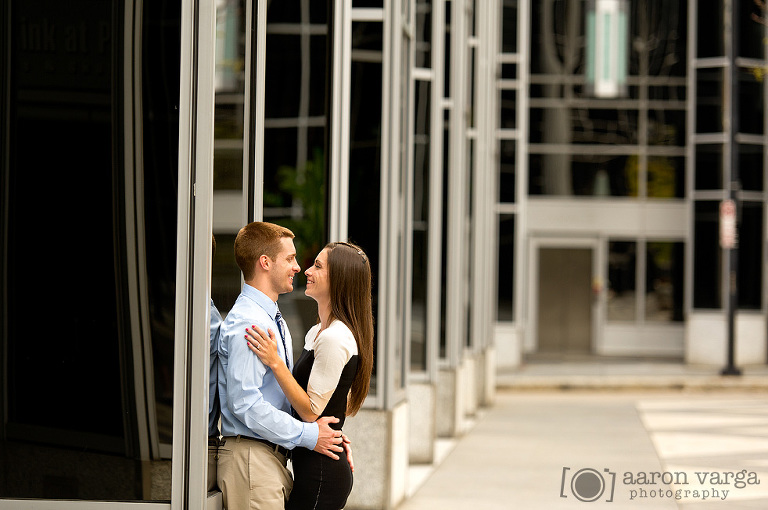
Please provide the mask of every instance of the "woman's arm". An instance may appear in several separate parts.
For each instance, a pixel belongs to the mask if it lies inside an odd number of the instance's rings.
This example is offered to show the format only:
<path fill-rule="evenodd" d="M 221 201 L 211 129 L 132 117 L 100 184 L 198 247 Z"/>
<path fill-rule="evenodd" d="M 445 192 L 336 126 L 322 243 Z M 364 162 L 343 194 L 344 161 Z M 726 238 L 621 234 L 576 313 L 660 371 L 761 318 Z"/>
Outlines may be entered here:
<path fill-rule="evenodd" d="M 275 335 L 272 329 L 268 330 L 269 336 L 258 326 L 252 326 L 253 330 L 246 328 L 246 334 L 247 344 L 250 350 L 257 355 L 264 365 L 272 370 L 279 384 L 293 408 L 305 422 L 315 422 L 320 415 L 313 412 L 310 397 L 296 381 L 279 354 Z"/>

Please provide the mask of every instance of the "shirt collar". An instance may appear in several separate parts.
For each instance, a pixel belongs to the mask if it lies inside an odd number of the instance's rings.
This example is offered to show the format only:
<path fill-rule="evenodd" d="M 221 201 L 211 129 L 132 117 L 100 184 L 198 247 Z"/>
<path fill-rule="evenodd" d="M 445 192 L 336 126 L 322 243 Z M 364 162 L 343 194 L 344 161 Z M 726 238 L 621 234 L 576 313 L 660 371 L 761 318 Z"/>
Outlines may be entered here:
<path fill-rule="evenodd" d="M 249 285 L 244 283 L 242 293 L 245 296 L 253 301 L 266 311 L 269 316 L 274 319 L 278 309 L 277 303 L 273 301 L 261 291 Z"/>

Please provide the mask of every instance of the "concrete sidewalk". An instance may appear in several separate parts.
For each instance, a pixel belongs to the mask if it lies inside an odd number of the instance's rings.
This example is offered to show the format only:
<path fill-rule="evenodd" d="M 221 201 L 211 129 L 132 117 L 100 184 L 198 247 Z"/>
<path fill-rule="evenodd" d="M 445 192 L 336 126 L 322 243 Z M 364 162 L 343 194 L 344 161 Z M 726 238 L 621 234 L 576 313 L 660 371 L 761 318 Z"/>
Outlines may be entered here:
<path fill-rule="evenodd" d="M 610 389 L 649 390 L 664 389 L 679 390 L 764 389 L 768 390 L 768 365 L 738 367 L 744 375 L 738 376 L 720 376 L 722 367 L 700 366 L 651 359 L 644 361 L 638 361 L 634 358 L 624 360 L 613 358 L 607 359 L 588 357 L 581 360 L 550 360 L 527 362 L 515 370 L 498 371 L 497 376 L 497 387 L 502 390 L 507 389 L 525 390 L 530 389 Z"/>
<path fill-rule="evenodd" d="M 514 391 L 500 388 L 493 406 L 481 410 L 473 427 L 460 439 L 440 443 L 449 450 L 443 461 L 427 475 L 415 468 L 411 495 L 398 510 L 505 509 L 514 508 L 533 509 L 584 508 L 584 501 L 595 499 L 594 503 L 610 502 L 609 509 L 641 508 L 706 510 L 710 508 L 745 509 L 768 508 L 768 392 L 762 387 L 679 390 L 657 389 L 637 391 L 624 384 L 623 391 L 541 390 Z"/>

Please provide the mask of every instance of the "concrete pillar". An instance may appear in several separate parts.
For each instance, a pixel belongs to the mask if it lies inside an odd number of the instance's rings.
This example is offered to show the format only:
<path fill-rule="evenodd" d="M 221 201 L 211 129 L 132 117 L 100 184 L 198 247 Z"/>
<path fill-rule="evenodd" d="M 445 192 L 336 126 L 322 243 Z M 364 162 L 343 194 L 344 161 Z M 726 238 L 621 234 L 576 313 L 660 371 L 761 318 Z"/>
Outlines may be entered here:
<path fill-rule="evenodd" d="M 437 389 L 437 414 L 436 429 L 438 437 L 456 437 L 462 434 L 465 429 L 464 411 L 465 407 L 464 400 L 468 388 L 464 370 L 460 367 L 439 369 Z"/>
<path fill-rule="evenodd" d="M 355 468 L 353 489 L 346 506 L 346 510 L 387 510 L 395 508 L 405 498 L 407 486 L 409 461 L 409 443 L 408 439 L 409 425 L 409 406 L 407 402 L 402 402 L 390 410 L 362 409 L 356 416 L 348 418 L 343 429 L 352 441 Z"/>
<path fill-rule="evenodd" d="M 477 400 L 478 406 L 485 407 L 492 405 L 495 397 L 496 377 L 496 352 L 493 346 L 487 348 L 478 355 L 476 380 L 477 392 Z"/>
<path fill-rule="evenodd" d="M 464 401 L 463 414 L 464 417 L 470 417 L 475 416 L 478 407 L 477 392 L 477 375 L 478 369 L 477 365 L 478 359 L 478 354 L 471 354 L 462 361 L 462 377 L 464 386 L 463 390 L 464 396 L 463 403 Z"/>
<path fill-rule="evenodd" d="M 409 412 L 409 459 L 411 464 L 431 464 L 434 460 L 434 445 L 436 437 L 436 389 L 435 384 L 428 382 L 409 382 L 408 390 Z"/>

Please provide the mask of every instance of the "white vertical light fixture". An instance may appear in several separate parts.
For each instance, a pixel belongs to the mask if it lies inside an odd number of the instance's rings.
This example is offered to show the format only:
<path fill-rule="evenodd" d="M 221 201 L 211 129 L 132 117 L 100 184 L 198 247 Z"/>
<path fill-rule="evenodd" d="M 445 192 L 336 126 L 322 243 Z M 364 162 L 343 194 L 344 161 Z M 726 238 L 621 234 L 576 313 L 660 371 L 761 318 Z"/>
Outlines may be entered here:
<path fill-rule="evenodd" d="M 587 4 L 585 29 L 587 38 L 586 51 L 586 75 L 587 93 L 595 97 L 604 98 L 610 98 L 626 96 L 627 92 L 627 86 L 626 82 L 628 71 L 629 44 L 629 21 L 628 0 L 590 0 Z"/>

